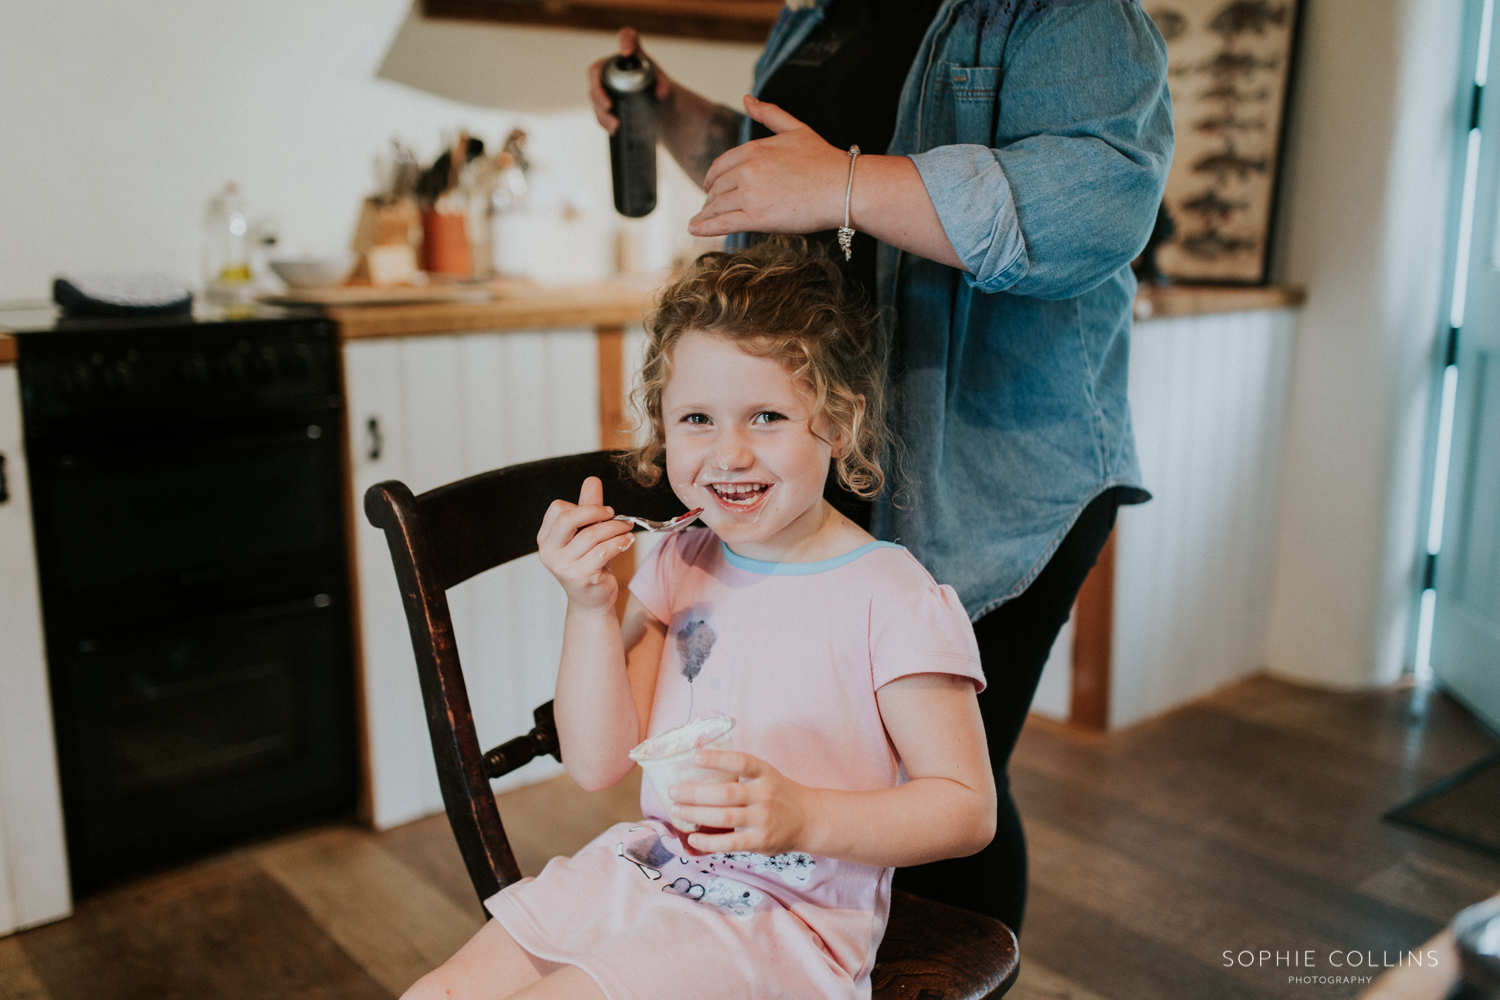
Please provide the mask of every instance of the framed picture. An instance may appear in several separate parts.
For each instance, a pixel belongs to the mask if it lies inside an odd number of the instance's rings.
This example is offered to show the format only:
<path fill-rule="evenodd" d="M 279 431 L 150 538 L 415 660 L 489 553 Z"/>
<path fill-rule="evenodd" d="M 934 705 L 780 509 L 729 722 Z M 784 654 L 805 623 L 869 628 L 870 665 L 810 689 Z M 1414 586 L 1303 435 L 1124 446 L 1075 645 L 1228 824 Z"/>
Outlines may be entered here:
<path fill-rule="evenodd" d="M 1174 111 L 1176 151 L 1163 202 L 1175 225 L 1174 235 L 1160 246 L 1157 259 L 1162 274 L 1177 281 L 1222 284 L 1263 284 L 1267 279 L 1268 257 L 1300 0 L 1148 0 L 1147 9 L 1168 43 L 1169 83 Z"/>
<path fill-rule="evenodd" d="M 425 17 L 460 19 L 608 31 L 631 25 L 648 34 L 726 41 L 764 42 L 782 7 L 782 0 L 422 0 L 422 11 Z"/>

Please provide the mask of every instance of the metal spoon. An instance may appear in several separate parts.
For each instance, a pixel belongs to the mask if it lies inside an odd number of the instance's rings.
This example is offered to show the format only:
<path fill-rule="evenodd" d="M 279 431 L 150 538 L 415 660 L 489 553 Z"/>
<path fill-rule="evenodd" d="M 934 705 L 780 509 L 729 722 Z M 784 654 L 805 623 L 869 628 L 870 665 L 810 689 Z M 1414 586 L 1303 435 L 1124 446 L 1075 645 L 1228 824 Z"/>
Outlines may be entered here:
<path fill-rule="evenodd" d="M 624 514 L 616 515 L 612 520 L 621 520 L 630 522 L 649 532 L 656 532 L 669 533 L 685 528 L 698 518 L 704 508 L 700 507 L 689 511 L 677 517 L 667 521 L 656 521 Z"/>

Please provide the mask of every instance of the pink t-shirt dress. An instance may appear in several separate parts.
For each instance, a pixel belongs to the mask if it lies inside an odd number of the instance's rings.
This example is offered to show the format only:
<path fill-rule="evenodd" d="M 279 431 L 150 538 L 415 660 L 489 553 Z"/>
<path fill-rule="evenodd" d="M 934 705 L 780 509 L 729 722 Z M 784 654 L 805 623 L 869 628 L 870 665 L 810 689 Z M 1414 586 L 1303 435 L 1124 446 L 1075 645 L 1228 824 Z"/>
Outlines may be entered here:
<path fill-rule="evenodd" d="M 800 564 L 767 563 L 736 556 L 708 529 L 695 529 L 667 537 L 643 560 L 630 589 L 668 629 L 650 720 L 650 736 L 701 717 L 734 716 L 734 748 L 765 760 L 792 780 L 812 787 L 878 791 L 906 780 L 878 712 L 875 692 L 886 683 L 915 673 L 954 673 L 984 685 L 972 628 L 954 589 L 939 585 L 903 547 L 879 541 L 828 561 Z M 649 782 L 642 783 L 642 822 L 611 827 L 571 858 L 554 858 L 538 877 L 503 889 L 485 904 L 523 949 L 542 959 L 581 967 L 611 1000 L 698 1000 L 724 996 L 763 998 L 869 997 L 870 973 L 887 920 L 892 871 L 794 852 L 771 857 L 750 853 L 688 856 Z"/>

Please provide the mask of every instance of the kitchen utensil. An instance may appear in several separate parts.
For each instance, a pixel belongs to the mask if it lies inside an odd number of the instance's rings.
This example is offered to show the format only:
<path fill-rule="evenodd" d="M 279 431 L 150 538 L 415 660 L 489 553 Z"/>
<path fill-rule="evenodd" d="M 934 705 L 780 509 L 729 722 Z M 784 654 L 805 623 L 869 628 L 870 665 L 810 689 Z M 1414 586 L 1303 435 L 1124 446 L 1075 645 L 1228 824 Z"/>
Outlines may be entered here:
<path fill-rule="evenodd" d="M 425 259 L 426 269 L 429 273 L 453 275 L 468 277 L 472 272 L 472 261 L 466 227 L 465 215 L 457 212 L 427 211 L 421 215 L 424 237 L 423 252 Z"/>
<path fill-rule="evenodd" d="M 341 254 L 319 257 L 282 258 L 269 261 L 269 266 L 291 289 L 323 288 L 338 285 L 347 277 L 355 262 L 353 253 L 346 252 Z"/>
<path fill-rule="evenodd" d="M 654 521 L 629 515 L 615 515 L 614 520 L 628 521 L 649 532 L 671 533 L 689 526 L 702 512 L 704 508 L 700 507 L 689 511 L 668 521 Z"/>
<path fill-rule="evenodd" d="M 614 56 L 605 63 L 601 76 L 602 85 L 612 100 L 612 112 L 620 122 L 610 139 L 614 203 L 619 214 L 633 218 L 648 215 L 656 206 L 657 111 L 655 92 L 657 77 L 654 65 L 641 53 L 628 56 Z"/>

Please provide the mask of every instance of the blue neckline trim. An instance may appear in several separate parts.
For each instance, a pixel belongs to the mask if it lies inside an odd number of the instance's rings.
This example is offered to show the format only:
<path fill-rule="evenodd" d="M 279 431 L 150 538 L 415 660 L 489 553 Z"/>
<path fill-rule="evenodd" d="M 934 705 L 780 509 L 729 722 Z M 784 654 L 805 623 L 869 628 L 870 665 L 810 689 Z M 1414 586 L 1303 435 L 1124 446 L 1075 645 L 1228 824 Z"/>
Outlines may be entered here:
<path fill-rule="evenodd" d="M 852 562 L 871 551 L 882 548 L 891 548 L 905 550 L 905 546 L 887 541 L 873 541 L 842 555 L 825 560 L 807 563 L 785 563 L 756 560 L 736 554 L 721 539 L 721 550 L 725 559 L 735 568 L 762 575 L 781 576 L 797 576 L 817 574 L 839 568 Z"/>

